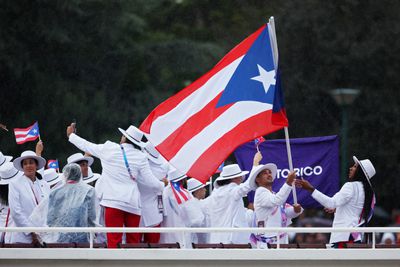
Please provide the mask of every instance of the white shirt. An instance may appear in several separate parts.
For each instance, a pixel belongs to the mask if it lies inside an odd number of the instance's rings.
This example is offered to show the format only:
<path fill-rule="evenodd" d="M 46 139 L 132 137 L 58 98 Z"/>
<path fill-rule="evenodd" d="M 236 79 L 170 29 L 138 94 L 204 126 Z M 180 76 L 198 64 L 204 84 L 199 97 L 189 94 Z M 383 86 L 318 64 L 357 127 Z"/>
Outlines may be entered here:
<path fill-rule="evenodd" d="M 199 216 L 195 216 L 196 211 L 193 205 L 193 198 L 191 198 L 187 201 L 182 203 L 183 204 L 178 204 L 173 193 L 170 185 L 168 185 L 163 192 L 164 214 L 164 218 L 162 223 L 162 227 L 194 227 L 201 224 L 202 217 L 200 213 Z M 182 248 L 191 248 L 191 237 L 190 233 L 186 233 L 184 238 L 183 233 L 161 233 L 160 239 L 160 243 L 173 243 L 178 242 Z"/>
<path fill-rule="evenodd" d="M 316 200 L 322 205 L 327 208 L 336 208 L 335 214 L 332 227 L 334 228 L 343 227 L 356 227 L 359 223 L 360 217 L 364 204 L 365 194 L 362 182 L 356 181 L 358 182 L 348 182 L 344 184 L 340 191 L 336 193 L 333 197 L 329 197 L 325 195 L 319 191 L 315 189 L 313 193 L 312 192 L 312 197 Z M 351 233 L 347 232 L 339 233 L 341 232 L 336 232 L 332 233 L 331 232 L 330 243 L 348 241 Z M 356 241 L 361 239 L 360 235 L 357 236 L 359 237 L 355 239 Z"/>
<path fill-rule="evenodd" d="M 216 188 L 212 193 L 209 201 L 210 217 L 211 227 L 225 227 L 230 228 L 247 227 L 246 212 L 242 198 L 246 196 L 248 192 L 252 190 L 249 184 L 248 180 L 240 185 L 233 183 Z M 248 243 L 249 239 L 250 233 L 238 233 L 223 232 L 219 233 L 210 233 L 210 243 Z"/>
<path fill-rule="evenodd" d="M 189 216 L 197 217 L 192 219 L 192 223 L 193 221 L 195 223 L 189 226 L 191 227 L 210 227 L 210 219 L 207 205 L 208 201 L 207 199 L 201 200 L 198 199 L 193 196 L 192 195 L 191 212 Z M 191 242 L 193 243 L 197 243 L 202 244 L 209 243 L 210 234 L 208 233 L 192 233 L 191 236 Z"/>
<path fill-rule="evenodd" d="M 260 222 L 262 227 L 285 227 L 291 224 L 291 218 L 295 218 L 302 213 L 296 213 L 291 205 L 285 203 L 291 191 L 292 187 L 285 182 L 276 195 L 268 189 L 264 187 L 258 187 L 255 193 L 254 203 L 254 207 L 256 216 L 256 227 Z M 276 237 L 277 233 L 268 232 L 263 235 L 266 237 Z M 284 234 L 281 243 L 288 243 L 288 236 Z M 287 219 L 287 222 L 283 221 L 282 213 L 284 208 L 284 215 Z"/>
<path fill-rule="evenodd" d="M 14 222 L 15 226 L 20 227 L 27 227 L 34 226 L 34 223 L 30 221 L 29 217 L 34 209 L 42 199 L 48 197 L 50 190 L 48 183 L 42 179 L 41 180 L 37 179 L 33 182 L 27 177 L 24 175 L 12 181 L 9 185 L 9 199 L 10 214 Z M 25 243 L 31 243 L 32 239 L 30 233 L 18 233 L 16 232 L 11 234 L 11 242 L 14 243 L 18 242 Z"/>
<path fill-rule="evenodd" d="M 148 160 L 145 154 L 131 145 L 126 143 L 122 144 L 127 157 L 130 169 L 135 181 L 131 179 L 126 166 L 120 145 L 116 143 L 108 141 L 103 144 L 94 144 L 74 134 L 69 135 L 69 141 L 81 150 L 89 153 L 101 160 L 102 167 L 103 191 L 103 196 L 100 203 L 102 206 L 116 208 L 134 214 L 141 215 L 142 208 L 140 198 L 140 194 L 138 184 L 139 182 L 143 187 L 159 189 L 160 182 L 152 173 L 149 166 Z"/>

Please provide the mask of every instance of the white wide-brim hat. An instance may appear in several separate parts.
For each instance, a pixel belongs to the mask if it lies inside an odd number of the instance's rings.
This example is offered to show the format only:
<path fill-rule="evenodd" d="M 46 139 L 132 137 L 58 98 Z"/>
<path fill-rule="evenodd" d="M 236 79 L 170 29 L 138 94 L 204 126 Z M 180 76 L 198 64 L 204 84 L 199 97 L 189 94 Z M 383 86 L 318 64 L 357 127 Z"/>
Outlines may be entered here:
<path fill-rule="evenodd" d="M 45 167 L 46 161 L 45 159 L 41 157 L 36 155 L 35 152 L 28 150 L 23 152 L 22 152 L 21 156 L 15 159 L 13 162 L 15 168 L 20 171 L 23 171 L 22 165 L 21 164 L 23 160 L 28 159 L 33 159 L 37 160 L 38 164 L 37 169 L 38 170 Z"/>
<path fill-rule="evenodd" d="M 277 172 L 277 165 L 272 163 L 268 163 L 264 165 L 259 165 L 254 167 L 251 171 L 248 179 L 249 179 L 250 186 L 253 188 L 257 188 L 256 179 L 259 173 L 267 169 L 271 171 L 272 178 L 273 180 L 276 178 Z"/>
<path fill-rule="evenodd" d="M 143 145 L 143 150 L 146 154 L 148 159 L 157 164 L 163 164 L 164 162 L 160 154 L 150 142 L 148 142 Z"/>
<path fill-rule="evenodd" d="M 55 169 L 51 168 L 50 169 L 46 169 L 43 176 L 44 180 L 48 183 L 49 186 L 51 186 L 61 181 L 62 181 L 63 178 L 61 174 L 57 173 Z"/>
<path fill-rule="evenodd" d="M 75 153 L 67 158 L 67 162 L 68 164 L 73 163 L 77 163 L 81 161 L 86 161 L 88 162 L 88 166 L 90 166 L 92 165 L 94 161 L 93 157 L 87 156 L 85 156 L 81 153 Z"/>
<path fill-rule="evenodd" d="M 88 176 L 86 177 L 82 177 L 82 181 L 87 184 L 92 182 L 95 181 L 100 178 L 101 175 L 97 173 L 93 173 L 92 169 L 89 166 L 88 171 Z"/>
<path fill-rule="evenodd" d="M 135 126 L 131 125 L 126 131 L 121 128 L 118 128 L 119 131 L 128 139 L 135 144 L 141 147 L 145 146 L 144 145 L 142 141 L 141 141 L 143 136 L 143 132 Z"/>
<path fill-rule="evenodd" d="M 7 156 L 2 154 L 4 153 L 0 152 L 0 166 L 1 166 L 6 163 L 11 161 L 13 158 L 12 156 Z"/>
<path fill-rule="evenodd" d="M 169 171 L 167 176 L 168 180 L 168 181 L 173 182 L 177 182 L 186 178 L 187 178 L 186 174 L 183 173 L 176 169 Z"/>
<path fill-rule="evenodd" d="M 12 162 L 7 162 L 0 166 L 0 185 L 6 185 L 10 183 L 12 181 L 23 175 L 23 172 L 17 170 L 14 166 Z"/>
<path fill-rule="evenodd" d="M 370 180 L 376 173 L 376 171 L 373 165 L 369 159 L 359 160 L 358 159 L 356 156 L 353 156 L 353 158 L 354 162 L 358 164 L 361 168 L 364 173 L 366 178 L 371 187 L 372 185 L 370 181 Z"/>
<path fill-rule="evenodd" d="M 243 176 L 249 173 L 249 171 L 242 171 L 239 166 L 238 164 L 232 164 L 224 166 L 221 172 L 219 177 L 215 180 L 218 181 L 232 179 L 234 178 Z"/>
<path fill-rule="evenodd" d="M 202 183 L 198 180 L 194 178 L 190 178 L 187 182 L 187 189 L 189 192 L 193 192 L 205 187 L 211 183 L 209 181 L 204 184 Z"/>

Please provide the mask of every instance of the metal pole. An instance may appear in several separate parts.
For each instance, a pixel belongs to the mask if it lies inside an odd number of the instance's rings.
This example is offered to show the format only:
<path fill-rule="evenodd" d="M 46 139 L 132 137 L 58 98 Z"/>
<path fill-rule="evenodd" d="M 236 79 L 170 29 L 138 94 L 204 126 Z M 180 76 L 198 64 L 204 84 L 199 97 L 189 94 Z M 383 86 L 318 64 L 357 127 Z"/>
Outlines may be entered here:
<path fill-rule="evenodd" d="M 342 123 L 341 150 L 341 177 L 340 175 L 341 181 L 341 185 L 343 185 L 347 180 L 347 172 L 348 166 L 347 157 L 348 137 L 347 139 L 348 133 L 348 106 L 346 105 L 342 105 Z"/>

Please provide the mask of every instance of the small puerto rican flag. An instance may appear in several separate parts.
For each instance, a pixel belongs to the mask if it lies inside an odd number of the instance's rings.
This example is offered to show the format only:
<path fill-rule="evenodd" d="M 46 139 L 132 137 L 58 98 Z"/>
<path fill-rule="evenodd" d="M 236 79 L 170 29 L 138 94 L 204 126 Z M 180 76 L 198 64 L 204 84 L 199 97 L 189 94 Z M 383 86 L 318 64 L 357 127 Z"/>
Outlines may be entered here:
<path fill-rule="evenodd" d="M 16 139 L 17 144 L 22 144 L 29 141 L 33 141 L 37 139 L 40 136 L 38 122 L 35 122 L 34 124 L 26 128 L 16 128 L 15 127 L 14 132 Z"/>
<path fill-rule="evenodd" d="M 255 139 L 254 140 L 255 145 L 258 149 L 258 147 L 262 142 L 266 141 L 264 137 L 262 136 L 259 137 Z"/>
<path fill-rule="evenodd" d="M 176 200 L 178 204 L 181 204 L 187 201 L 191 198 L 190 195 L 190 194 L 183 186 L 181 182 L 182 181 L 175 182 L 171 181 L 171 188 Z"/>
<path fill-rule="evenodd" d="M 48 160 L 47 164 L 47 168 L 59 169 L 59 164 L 57 159 L 55 160 Z"/>

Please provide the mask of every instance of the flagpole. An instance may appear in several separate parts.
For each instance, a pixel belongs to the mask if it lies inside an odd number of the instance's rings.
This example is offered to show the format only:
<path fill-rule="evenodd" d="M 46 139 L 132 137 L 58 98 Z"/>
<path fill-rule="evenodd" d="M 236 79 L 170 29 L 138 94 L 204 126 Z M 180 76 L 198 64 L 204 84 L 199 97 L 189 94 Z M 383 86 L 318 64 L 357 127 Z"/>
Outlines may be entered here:
<path fill-rule="evenodd" d="M 209 195 L 211 195 L 213 189 L 212 186 L 213 186 L 212 183 L 212 177 L 211 175 L 209 182 L 210 182 L 209 187 Z"/>
<path fill-rule="evenodd" d="M 273 15 L 269 20 L 269 25 L 270 41 L 273 54 L 273 57 L 275 69 L 276 71 L 278 67 L 278 56 L 279 58 L 278 49 L 276 35 L 274 19 Z M 291 150 L 290 143 L 288 127 L 284 127 L 285 137 L 287 152 L 289 166 L 290 172 L 293 172 L 293 166 Z M 294 185 L 292 185 L 292 189 L 293 197 L 294 204 L 297 204 L 297 194 L 296 189 Z"/>

